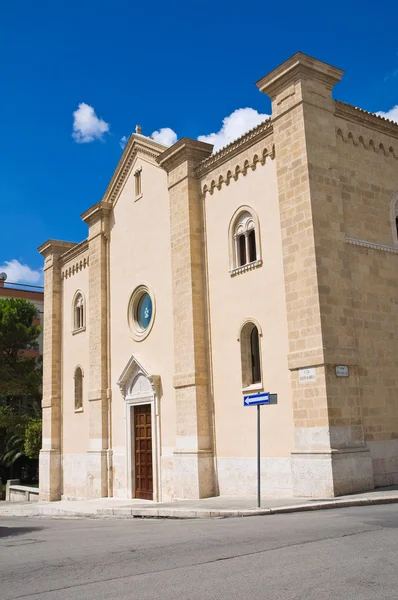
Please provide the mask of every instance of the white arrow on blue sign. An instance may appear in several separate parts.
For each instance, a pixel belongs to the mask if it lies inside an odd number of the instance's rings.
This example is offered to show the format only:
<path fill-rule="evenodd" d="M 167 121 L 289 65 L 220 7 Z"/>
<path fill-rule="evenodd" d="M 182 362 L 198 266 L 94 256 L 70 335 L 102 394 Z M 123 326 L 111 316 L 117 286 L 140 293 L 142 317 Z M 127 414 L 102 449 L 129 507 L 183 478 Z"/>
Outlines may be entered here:
<path fill-rule="evenodd" d="M 268 392 L 263 392 L 265 393 L 261 393 L 250 395 L 244 396 L 244 406 L 250 406 L 268 404 L 270 403 L 270 393 Z"/>

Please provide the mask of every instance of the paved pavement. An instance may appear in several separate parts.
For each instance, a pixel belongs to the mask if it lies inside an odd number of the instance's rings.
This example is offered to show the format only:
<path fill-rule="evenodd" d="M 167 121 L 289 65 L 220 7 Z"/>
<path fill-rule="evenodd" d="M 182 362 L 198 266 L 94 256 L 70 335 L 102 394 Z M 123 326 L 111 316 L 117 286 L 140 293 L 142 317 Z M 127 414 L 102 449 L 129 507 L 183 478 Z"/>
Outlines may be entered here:
<path fill-rule="evenodd" d="M 0 518 L 0 594 L 2 600 L 173 600 L 269 600 L 396 600 L 398 585 L 398 507 L 394 504 L 271 516 L 271 518 L 172 520 L 146 519 L 117 520 L 22 518 Z"/>
<path fill-rule="evenodd" d="M 330 508 L 340 508 L 344 507 L 385 503 L 398 503 L 398 486 L 382 488 L 375 491 L 329 499 L 269 498 L 263 498 L 261 509 L 256 508 L 256 498 L 227 497 L 223 496 L 219 497 L 188 501 L 180 501 L 169 503 L 156 503 L 149 501 L 106 498 L 92 500 L 27 503 L 12 503 L 0 502 L 0 516 L 66 516 L 104 518 L 115 517 L 123 518 L 134 517 L 165 518 L 182 518 L 235 517 L 276 514 Z"/>

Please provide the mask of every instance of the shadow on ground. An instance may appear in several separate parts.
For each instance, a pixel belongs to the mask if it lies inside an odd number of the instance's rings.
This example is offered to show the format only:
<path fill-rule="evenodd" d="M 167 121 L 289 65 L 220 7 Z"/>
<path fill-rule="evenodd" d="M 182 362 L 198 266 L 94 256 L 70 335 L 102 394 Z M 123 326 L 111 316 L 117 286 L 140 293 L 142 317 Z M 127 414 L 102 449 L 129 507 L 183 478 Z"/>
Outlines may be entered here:
<path fill-rule="evenodd" d="M 36 532 L 40 531 L 44 529 L 43 527 L 0 527 L 0 539 L 5 538 L 21 535 L 29 533 Z"/>

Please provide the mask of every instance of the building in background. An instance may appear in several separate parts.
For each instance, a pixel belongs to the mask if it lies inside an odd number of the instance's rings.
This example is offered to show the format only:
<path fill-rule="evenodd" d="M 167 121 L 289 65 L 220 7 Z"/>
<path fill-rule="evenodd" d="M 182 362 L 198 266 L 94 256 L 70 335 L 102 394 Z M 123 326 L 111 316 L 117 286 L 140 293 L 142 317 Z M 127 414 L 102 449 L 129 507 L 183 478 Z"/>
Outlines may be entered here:
<path fill-rule="evenodd" d="M 137 132 L 130 137 L 104 197 L 81 216 L 88 227 L 88 238 L 79 244 L 49 240 L 39 248 L 44 258 L 46 320 L 44 324 L 43 443 L 40 460 L 40 492 L 43 499 L 111 497 L 165 500 L 223 495 L 256 494 L 256 409 L 243 406 L 243 396 L 263 391 L 279 394 L 277 404 L 262 408 L 262 488 L 265 494 L 280 496 L 333 496 L 398 483 L 398 284 L 398 124 L 331 98 L 343 71 L 298 52 L 256 84 L 272 101 L 272 117 L 213 155 L 212 145 L 185 138 L 168 148 Z"/>
<path fill-rule="evenodd" d="M 32 303 L 37 308 L 37 315 L 33 322 L 34 325 L 43 327 L 44 313 L 44 290 L 43 286 L 36 286 L 11 282 L 7 280 L 7 274 L 3 271 L 0 275 L 0 298 L 19 298 L 24 299 Z M 37 356 L 43 353 L 43 334 L 41 331 L 38 341 L 37 347 L 26 349 L 24 349 L 24 354 L 31 356 Z"/>

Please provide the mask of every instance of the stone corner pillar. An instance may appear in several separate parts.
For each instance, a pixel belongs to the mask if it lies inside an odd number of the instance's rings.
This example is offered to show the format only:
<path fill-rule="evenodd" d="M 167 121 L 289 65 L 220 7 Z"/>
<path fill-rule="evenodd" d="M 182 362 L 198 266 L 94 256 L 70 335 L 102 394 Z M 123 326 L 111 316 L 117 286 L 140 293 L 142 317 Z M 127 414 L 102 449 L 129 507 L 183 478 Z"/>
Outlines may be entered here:
<path fill-rule="evenodd" d="M 176 497 L 196 499 L 214 495 L 215 482 L 209 408 L 209 380 L 204 281 L 203 228 L 199 182 L 195 174 L 195 167 L 212 153 L 212 145 L 184 138 L 159 156 L 158 163 L 167 171 L 170 207 L 172 282 L 174 339 L 174 382 L 176 405 L 176 446 L 174 454 L 174 488 Z"/>
<path fill-rule="evenodd" d="M 89 408 L 89 447 L 87 453 L 86 498 L 93 498 L 112 496 L 112 452 L 110 446 L 110 401 L 108 371 L 108 329 L 109 243 L 109 216 L 112 206 L 104 202 L 99 202 L 82 215 L 82 219 L 88 224 L 89 230 L 88 242 L 89 264 L 89 291 L 88 314 L 89 354 L 89 372 L 88 376 L 89 388 L 88 394 Z"/>
<path fill-rule="evenodd" d="M 60 500 L 62 491 L 61 438 L 61 359 L 62 331 L 62 298 L 60 256 L 76 244 L 73 243 L 49 240 L 40 246 L 38 250 L 44 258 L 44 311 L 43 334 L 43 371 L 42 394 L 42 417 L 43 421 L 42 444 L 39 460 L 39 494 L 40 500 L 51 501 Z"/>
<path fill-rule="evenodd" d="M 372 489 L 374 485 L 371 457 L 365 445 L 361 417 L 358 354 L 356 344 L 349 263 L 346 247 L 344 215 L 336 138 L 335 107 L 331 92 L 343 75 L 341 70 L 298 52 L 257 83 L 259 89 L 271 97 L 281 224 L 289 346 L 288 362 L 291 375 L 295 444 L 292 456 L 293 489 L 296 496 L 333 496 Z M 349 377 L 336 377 L 335 365 L 348 365 Z"/>

